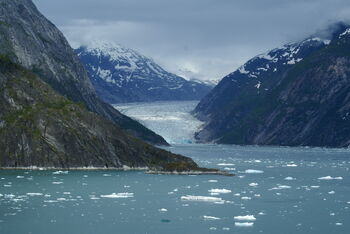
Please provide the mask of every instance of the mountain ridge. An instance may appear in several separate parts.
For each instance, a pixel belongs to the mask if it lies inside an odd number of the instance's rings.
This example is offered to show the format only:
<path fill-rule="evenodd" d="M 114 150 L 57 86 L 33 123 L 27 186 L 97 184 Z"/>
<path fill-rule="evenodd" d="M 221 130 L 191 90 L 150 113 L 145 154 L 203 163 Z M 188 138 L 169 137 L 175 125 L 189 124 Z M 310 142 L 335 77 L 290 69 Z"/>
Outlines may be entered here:
<path fill-rule="evenodd" d="M 57 29 L 55 25 L 45 18 L 38 10 L 31 0 L 1 0 L 0 11 L 0 32 L 2 36 L 0 39 L 0 46 L 2 50 L 0 54 L 8 56 L 12 61 L 21 65 L 37 74 L 57 92 L 67 97 L 73 101 L 83 103 L 89 110 L 98 114 L 118 125 L 130 134 L 153 144 L 160 144 L 167 145 L 166 141 L 161 137 L 130 118 L 121 114 L 110 105 L 102 101 L 98 98 L 83 66 L 62 33 Z"/>
<path fill-rule="evenodd" d="M 193 80 L 187 80 L 181 77 L 166 71 L 151 59 L 132 49 L 110 42 L 96 42 L 86 46 L 82 46 L 74 50 L 84 65 L 88 72 L 92 83 L 96 90 L 98 95 L 105 101 L 112 104 L 130 102 L 141 102 L 185 100 L 198 100 L 210 91 L 212 87 L 210 84 Z"/>
<path fill-rule="evenodd" d="M 333 35 L 333 39 L 325 41 L 319 38 L 309 38 L 298 43 L 293 43 L 254 58 L 250 60 L 236 71 L 225 77 L 213 91 L 201 101 L 194 111 L 194 115 L 206 122 L 204 128 L 195 135 L 201 141 L 211 141 L 228 144 L 245 144 L 299 146 L 299 145 L 316 146 L 341 147 L 349 146 L 349 140 L 346 134 L 350 124 L 340 119 L 340 110 L 348 108 L 346 93 L 347 87 L 346 79 L 350 76 L 347 72 L 348 66 L 348 37 L 347 30 L 340 31 Z M 343 96 L 344 100 L 339 99 L 340 92 Z M 339 89 L 336 93 L 332 85 Z M 331 111 L 330 106 L 335 107 Z M 296 47 L 290 45 L 301 45 Z M 324 118 L 329 120 L 325 122 Z"/>

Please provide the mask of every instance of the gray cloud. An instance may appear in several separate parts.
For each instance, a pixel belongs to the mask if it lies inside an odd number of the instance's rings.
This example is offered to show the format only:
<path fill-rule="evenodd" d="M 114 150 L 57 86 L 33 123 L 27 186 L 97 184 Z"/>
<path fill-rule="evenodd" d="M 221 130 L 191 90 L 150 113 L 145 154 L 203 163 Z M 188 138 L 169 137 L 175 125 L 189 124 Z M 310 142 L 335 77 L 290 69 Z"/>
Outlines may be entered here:
<path fill-rule="evenodd" d="M 202 0 L 68 0 L 34 0 L 40 10 L 63 31 L 73 46 L 87 44 L 93 40 L 101 40 L 112 41 L 133 48 L 150 57 L 168 70 L 181 75 L 203 79 L 219 79 L 236 68 L 250 58 L 260 53 L 288 42 L 298 40 L 311 34 L 336 21 L 350 21 L 350 0 Z"/>

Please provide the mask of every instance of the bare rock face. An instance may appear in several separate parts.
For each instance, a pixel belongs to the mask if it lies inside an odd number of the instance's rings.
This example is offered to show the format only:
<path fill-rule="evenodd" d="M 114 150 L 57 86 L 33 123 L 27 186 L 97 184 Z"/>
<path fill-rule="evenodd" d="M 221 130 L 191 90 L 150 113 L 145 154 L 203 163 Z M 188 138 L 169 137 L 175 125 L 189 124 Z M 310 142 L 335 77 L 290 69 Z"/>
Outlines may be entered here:
<path fill-rule="evenodd" d="M 195 115 L 206 122 L 204 128 L 197 134 L 197 138 L 202 141 L 212 141 L 229 144 L 247 144 L 270 145 L 297 146 L 346 147 L 350 144 L 350 29 L 345 25 L 339 25 L 338 29 L 330 40 L 322 40 L 318 38 L 310 38 L 298 43 L 289 44 L 252 59 L 235 72 L 225 77 L 213 91 L 200 102 L 195 111 Z"/>
<path fill-rule="evenodd" d="M 60 31 L 37 10 L 31 0 L 0 0 L 0 54 L 8 56 L 14 62 L 34 72 L 44 81 L 52 87 L 55 91 L 73 101 L 82 103 L 91 111 L 96 113 L 103 117 L 112 121 L 131 134 L 150 143 L 157 144 L 167 144 L 164 139 L 135 121 L 123 115 L 108 104 L 105 103 L 98 98 L 83 66 L 63 35 Z"/>
<path fill-rule="evenodd" d="M 112 122 L 103 118 L 96 114 L 88 111 L 84 105 L 75 103 L 60 95 L 44 82 L 35 74 L 19 65 L 13 63 L 8 57 L 0 56 L 0 168 L 9 167 L 28 167 L 35 166 L 39 167 L 70 168 L 81 167 L 120 168 L 125 166 L 132 167 L 146 167 L 156 170 L 165 170 L 169 165 L 181 164 L 185 170 L 199 170 L 196 164 L 190 159 L 179 155 L 175 155 L 152 146 L 126 134 Z"/>

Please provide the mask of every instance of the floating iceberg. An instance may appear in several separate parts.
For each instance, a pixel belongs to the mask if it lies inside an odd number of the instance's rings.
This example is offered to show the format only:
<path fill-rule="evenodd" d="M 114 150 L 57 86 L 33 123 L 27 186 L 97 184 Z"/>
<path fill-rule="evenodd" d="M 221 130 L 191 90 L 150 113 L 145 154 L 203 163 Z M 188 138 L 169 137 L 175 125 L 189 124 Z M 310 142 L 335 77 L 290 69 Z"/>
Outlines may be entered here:
<path fill-rule="evenodd" d="M 236 164 L 228 163 L 221 163 L 217 164 L 217 166 L 233 166 Z"/>
<path fill-rule="evenodd" d="M 235 226 L 240 227 L 251 227 L 255 224 L 251 222 L 246 222 L 242 223 L 238 222 L 235 222 Z"/>
<path fill-rule="evenodd" d="M 321 177 L 317 179 L 319 180 L 343 180 L 343 177 L 338 177 L 324 176 L 326 177 Z"/>
<path fill-rule="evenodd" d="M 223 203 L 225 202 L 222 198 L 214 197 L 203 196 L 199 196 L 185 195 L 187 196 L 183 196 L 182 195 L 181 200 L 186 201 L 191 201 L 208 202 L 219 203 Z"/>
<path fill-rule="evenodd" d="M 257 170 L 249 169 L 244 171 L 246 172 L 244 173 L 249 174 L 260 174 L 265 172 L 261 170 Z"/>
<path fill-rule="evenodd" d="M 26 195 L 31 196 L 41 196 L 44 194 L 40 193 L 26 193 Z"/>
<path fill-rule="evenodd" d="M 255 215 L 248 215 L 244 216 L 235 216 L 234 219 L 240 221 L 254 221 L 257 219 L 253 216 Z"/>
<path fill-rule="evenodd" d="M 203 219 L 206 220 L 219 220 L 222 218 L 211 216 L 203 216 Z"/>
<path fill-rule="evenodd" d="M 57 175 L 64 174 L 68 174 L 68 171 L 56 171 L 51 174 Z"/>
<path fill-rule="evenodd" d="M 287 177 L 283 180 L 292 181 L 297 179 L 292 177 Z"/>
<path fill-rule="evenodd" d="M 113 193 L 109 195 L 100 195 L 101 198 L 130 198 L 134 197 L 134 194 L 132 193 Z"/>
<path fill-rule="evenodd" d="M 231 193 L 233 191 L 226 189 L 212 189 L 208 190 L 209 193 L 222 194 L 223 194 Z"/>

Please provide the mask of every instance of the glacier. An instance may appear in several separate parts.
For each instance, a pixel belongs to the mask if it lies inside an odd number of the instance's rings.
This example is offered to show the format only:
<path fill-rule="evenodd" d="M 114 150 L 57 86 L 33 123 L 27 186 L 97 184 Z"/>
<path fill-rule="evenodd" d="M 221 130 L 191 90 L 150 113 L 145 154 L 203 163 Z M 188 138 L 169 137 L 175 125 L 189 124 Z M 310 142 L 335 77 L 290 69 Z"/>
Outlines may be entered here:
<path fill-rule="evenodd" d="M 198 101 L 168 101 L 164 102 L 135 103 L 120 104 L 114 105 L 115 108 L 124 114 L 140 122 L 148 128 L 160 135 L 170 144 L 190 144 L 195 143 L 194 133 L 199 130 L 203 123 L 192 116 L 190 112 L 193 110 L 198 103 Z"/>

